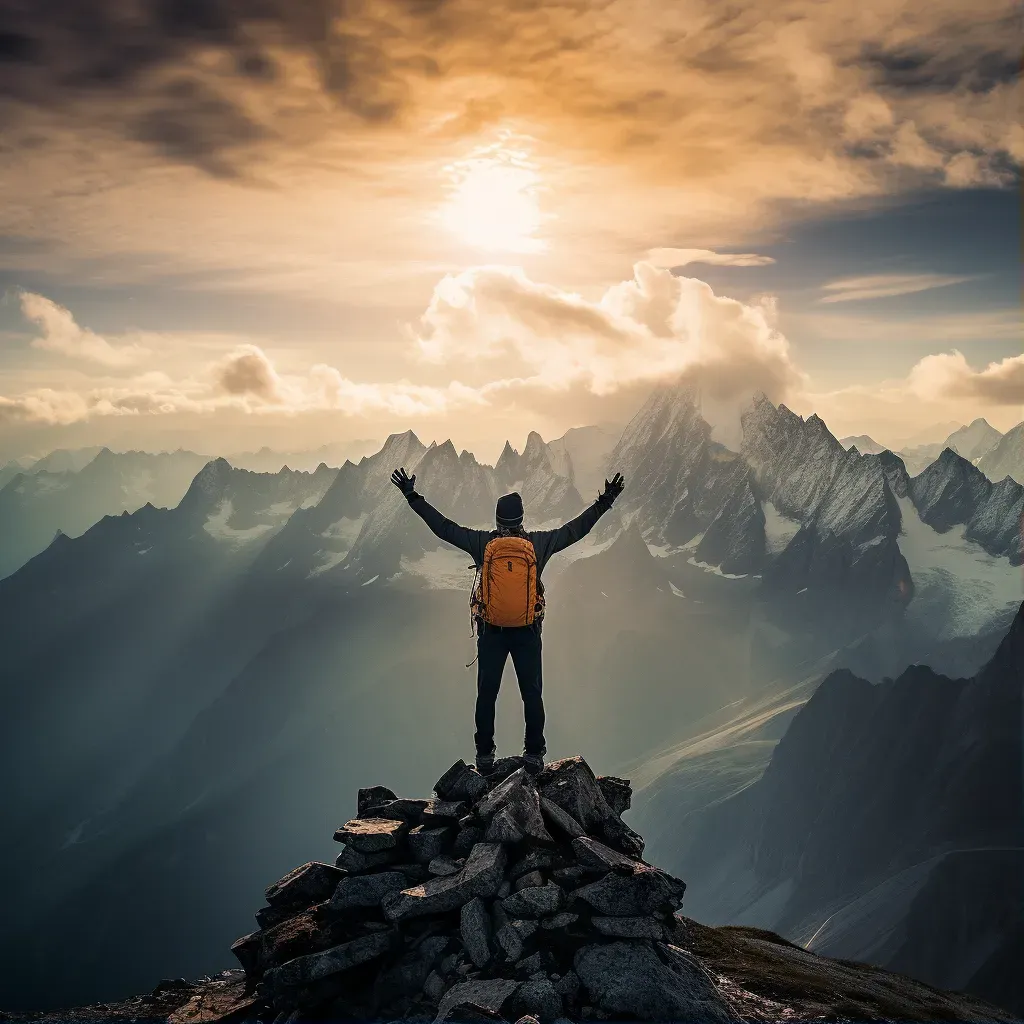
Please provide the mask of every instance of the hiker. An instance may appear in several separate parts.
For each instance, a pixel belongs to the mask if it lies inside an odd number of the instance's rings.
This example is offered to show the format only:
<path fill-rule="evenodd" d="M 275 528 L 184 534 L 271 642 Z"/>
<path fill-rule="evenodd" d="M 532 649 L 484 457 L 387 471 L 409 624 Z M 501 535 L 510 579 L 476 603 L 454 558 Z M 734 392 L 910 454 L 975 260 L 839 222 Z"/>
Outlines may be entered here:
<path fill-rule="evenodd" d="M 436 536 L 471 555 L 478 574 L 470 602 L 477 635 L 477 696 L 475 712 L 476 767 L 483 775 L 492 772 L 495 758 L 494 729 L 495 707 L 505 662 L 511 654 L 524 706 L 525 721 L 524 762 L 527 771 L 537 775 L 544 767 L 545 746 L 542 689 L 541 627 L 545 604 L 541 573 L 550 557 L 584 538 L 624 489 L 624 477 L 616 473 L 593 504 L 576 518 L 554 530 L 523 531 L 524 508 L 520 493 L 512 492 L 497 499 L 494 531 L 468 529 L 446 518 L 415 491 L 415 477 L 402 468 L 394 471 L 391 480 Z"/>

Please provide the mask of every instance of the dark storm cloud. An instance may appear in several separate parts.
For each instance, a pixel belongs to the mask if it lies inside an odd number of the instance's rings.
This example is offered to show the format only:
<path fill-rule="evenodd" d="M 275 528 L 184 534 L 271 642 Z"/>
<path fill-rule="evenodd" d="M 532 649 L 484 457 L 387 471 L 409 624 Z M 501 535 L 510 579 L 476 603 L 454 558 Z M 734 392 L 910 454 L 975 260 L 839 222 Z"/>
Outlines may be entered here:
<path fill-rule="evenodd" d="M 951 50 L 934 50 L 919 44 L 906 44 L 887 48 L 876 43 L 869 43 L 863 49 L 859 60 L 872 74 L 878 83 L 893 89 L 928 92 L 945 92 L 960 88 L 977 93 L 986 93 L 1001 84 L 1012 82 L 1020 73 L 1020 55 L 1016 48 L 993 49 L 967 44 Z M 1006 27 L 1011 39 L 1016 30 L 1009 23 Z"/>

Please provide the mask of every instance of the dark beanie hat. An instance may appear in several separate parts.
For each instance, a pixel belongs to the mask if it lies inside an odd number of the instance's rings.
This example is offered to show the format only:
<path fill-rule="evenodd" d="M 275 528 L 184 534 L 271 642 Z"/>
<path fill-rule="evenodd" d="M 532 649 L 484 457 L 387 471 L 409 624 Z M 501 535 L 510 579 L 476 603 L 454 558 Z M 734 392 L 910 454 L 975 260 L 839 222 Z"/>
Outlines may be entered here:
<path fill-rule="evenodd" d="M 516 527 L 522 524 L 524 516 L 523 500 L 518 492 L 513 492 L 502 496 L 497 500 L 495 512 L 496 524 L 501 527 Z"/>

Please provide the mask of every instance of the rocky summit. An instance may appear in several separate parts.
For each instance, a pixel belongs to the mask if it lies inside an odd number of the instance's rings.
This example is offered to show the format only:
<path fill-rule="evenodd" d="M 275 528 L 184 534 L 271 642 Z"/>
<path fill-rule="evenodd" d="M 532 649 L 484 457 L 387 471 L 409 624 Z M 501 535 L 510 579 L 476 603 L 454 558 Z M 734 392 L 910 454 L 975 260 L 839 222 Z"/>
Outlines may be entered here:
<path fill-rule="evenodd" d="M 686 884 L 643 859 L 644 841 L 621 819 L 631 802 L 630 782 L 615 777 L 596 777 L 581 756 L 553 762 L 534 778 L 517 758 L 502 759 L 487 778 L 460 760 L 437 781 L 431 799 L 403 799 L 382 785 L 359 790 L 355 817 L 341 824 L 333 836 L 343 847 L 334 864 L 310 862 L 296 868 L 265 889 L 266 905 L 256 912 L 257 930 L 238 939 L 231 948 L 243 968 L 198 981 L 167 980 L 149 994 L 124 1003 L 20 1016 L 0 1015 L 0 1021 L 162 1021 L 173 1024 L 376 1020 L 517 1022 L 521 1024 L 605 1020 L 720 1022 L 818 1020 L 1013 1020 L 1012 1016 L 970 997 L 947 993 L 868 966 L 819 958 L 769 932 L 745 928 L 708 928 L 679 915 Z"/>

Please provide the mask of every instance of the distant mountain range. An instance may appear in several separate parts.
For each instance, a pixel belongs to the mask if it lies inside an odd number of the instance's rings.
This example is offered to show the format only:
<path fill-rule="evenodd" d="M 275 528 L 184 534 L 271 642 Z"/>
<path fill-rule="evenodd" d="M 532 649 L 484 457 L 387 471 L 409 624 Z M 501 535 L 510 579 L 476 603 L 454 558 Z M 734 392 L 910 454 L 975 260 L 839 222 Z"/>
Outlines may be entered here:
<path fill-rule="evenodd" d="M 688 890 L 689 913 L 711 924 L 737 923 L 773 929 L 819 954 L 881 965 L 937 985 L 970 992 L 1024 1014 L 1024 983 L 1019 969 L 1024 949 L 1024 797 L 1021 772 L 1024 675 L 1024 605 L 991 661 L 972 679 L 950 679 L 920 665 L 909 668 L 896 679 L 873 685 L 845 670 L 832 673 L 820 684 L 786 728 L 762 774 L 681 819 L 679 794 L 693 776 L 674 769 L 649 786 L 637 827 L 675 812 L 676 825 L 663 825 L 656 855 L 672 869 L 699 880 Z"/>
<path fill-rule="evenodd" d="M 476 527 L 492 524 L 495 497 L 513 486 L 523 493 L 530 523 L 560 522 L 586 507 L 607 471 L 624 472 L 627 491 L 586 541 L 555 559 L 547 571 L 546 682 L 552 751 L 581 749 L 606 772 L 697 737 L 727 707 L 745 707 L 777 731 L 757 733 L 744 764 L 723 761 L 722 775 L 757 777 L 784 725 L 832 668 L 856 663 L 889 675 L 935 655 L 973 670 L 990 655 L 1020 600 L 1019 485 L 993 483 L 952 450 L 915 478 L 896 455 L 847 452 L 818 417 L 802 418 L 760 396 L 747 408 L 738 452 L 716 443 L 688 388 L 657 389 L 617 438 L 594 427 L 549 443 L 533 432 L 520 452 L 508 443 L 493 467 L 448 443 L 426 445 L 411 432 L 392 434 L 378 452 L 333 468 L 253 473 L 216 458 L 196 472 L 175 506 L 106 515 L 78 537 L 61 536 L 0 584 L 4 714 L 0 719 L 0 772 L 8 779 L 0 870 L 19 879 L 0 922 L 0 1005 L 40 1006 L 140 990 L 155 976 L 213 971 L 220 951 L 245 928 L 250 892 L 296 863 L 323 856 L 318 839 L 339 814 L 337 793 L 382 775 L 411 790 L 429 763 L 443 770 L 472 737 L 472 685 L 467 593 L 474 574 L 465 555 L 438 544 L 388 481 L 398 464 L 417 474 L 417 488 L 444 513 Z M 148 903 L 147 942 L 125 944 L 140 893 L 153 893 L 152 877 L 161 877 L 160 900 Z M 514 691 L 503 698 L 498 741 L 506 751 L 521 739 Z M 89 952 L 73 962 L 59 954 L 69 940 Z M 219 880 L 214 893 L 196 887 L 206 877 Z"/>
<path fill-rule="evenodd" d="M 946 449 L 950 449 L 976 465 L 1000 444 L 1005 437 L 982 418 L 978 418 L 968 425 L 957 428 L 941 442 L 930 442 L 904 447 L 895 451 L 903 461 L 910 475 L 917 475 L 925 469 Z M 1011 441 L 1005 452 L 1006 468 L 1003 472 L 994 459 L 989 464 L 991 470 L 981 467 L 995 483 L 1007 475 L 1015 476 L 1018 482 L 1024 483 L 1024 457 L 1021 453 L 1020 431 L 1024 428 L 1023 423 L 1011 430 L 1007 436 L 1018 431 L 1016 445 Z M 840 443 L 848 450 L 855 447 L 860 454 L 879 454 L 887 449 L 866 434 L 843 438 Z"/>

